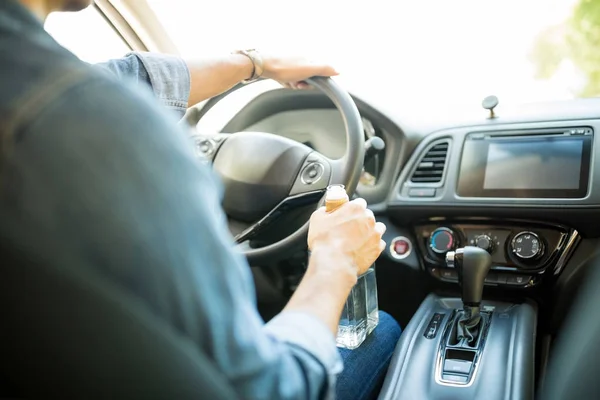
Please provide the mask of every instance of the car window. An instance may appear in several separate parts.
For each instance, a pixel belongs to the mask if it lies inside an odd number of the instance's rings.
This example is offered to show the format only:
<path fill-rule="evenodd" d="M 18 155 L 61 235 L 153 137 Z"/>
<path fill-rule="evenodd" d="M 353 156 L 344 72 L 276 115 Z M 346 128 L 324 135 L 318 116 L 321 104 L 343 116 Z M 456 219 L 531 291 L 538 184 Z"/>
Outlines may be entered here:
<path fill-rule="evenodd" d="M 45 25 L 46 30 L 62 45 L 68 49 L 76 55 L 83 61 L 91 63 L 95 63 L 121 57 L 131 50 L 120 36 L 104 18 L 94 7 L 89 7 L 81 12 L 61 13 L 53 13 L 47 19 Z"/>

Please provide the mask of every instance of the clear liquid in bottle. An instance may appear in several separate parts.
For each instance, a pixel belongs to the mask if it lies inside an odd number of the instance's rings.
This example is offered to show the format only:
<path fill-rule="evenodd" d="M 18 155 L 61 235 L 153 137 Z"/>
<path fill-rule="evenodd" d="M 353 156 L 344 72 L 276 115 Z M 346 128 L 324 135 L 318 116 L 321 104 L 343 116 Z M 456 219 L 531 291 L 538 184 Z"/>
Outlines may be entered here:
<path fill-rule="evenodd" d="M 357 280 L 348 297 L 344 306 L 338 327 L 338 333 L 336 339 L 337 346 L 349 349 L 354 349 L 360 346 L 366 338 L 375 328 L 379 322 L 376 277 L 374 265 L 361 275 Z M 332 212 L 349 200 L 343 185 L 333 185 L 327 188 L 326 201 L 326 212 Z"/>

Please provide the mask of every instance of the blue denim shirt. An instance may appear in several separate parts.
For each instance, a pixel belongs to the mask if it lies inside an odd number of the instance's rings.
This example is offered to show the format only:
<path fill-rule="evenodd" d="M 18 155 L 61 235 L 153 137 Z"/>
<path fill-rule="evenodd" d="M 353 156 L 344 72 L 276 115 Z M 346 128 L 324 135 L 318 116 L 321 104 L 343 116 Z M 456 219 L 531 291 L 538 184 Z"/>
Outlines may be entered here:
<path fill-rule="evenodd" d="M 141 301 L 153 313 L 163 319 L 213 361 L 243 399 L 311 399 L 331 396 L 336 374 L 340 372 L 341 362 L 333 336 L 317 318 L 301 312 L 284 312 L 265 325 L 257 312 L 251 274 L 246 259 L 232 250 L 232 241 L 220 203 L 221 187 L 210 169 L 197 160 L 185 132 L 176 126 L 177 118 L 158 103 L 143 85 L 127 84 L 82 62 L 56 43 L 33 16 L 14 0 L 0 1 L 0 119 L 0 209 L 11 218 L 2 221 L 3 228 L 17 223 L 33 232 L 28 241 L 33 245 L 48 231 L 70 252 L 80 257 L 82 268 L 89 268 L 102 279 L 108 280 Z M 116 74 L 146 82 L 163 104 L 179 112 L 185 109 L 189 92 L 189 72 L 179 58 L 135 53 L 104 66 Z"/>
<path fill-rule="evenodd" d="M 109 71 L 116 76 L 122 79 L 136 82 L 151 88 L 155 96 L 165 107 L 174 111 L 179 118 L 183 117 L 188 106 L 191 79 L 187 64 L 179 57 L 170 55 L 144 52 L 132 52 L 119 59 L 115 59 L 102 63 L 96 64 L 96 67 Z"/>

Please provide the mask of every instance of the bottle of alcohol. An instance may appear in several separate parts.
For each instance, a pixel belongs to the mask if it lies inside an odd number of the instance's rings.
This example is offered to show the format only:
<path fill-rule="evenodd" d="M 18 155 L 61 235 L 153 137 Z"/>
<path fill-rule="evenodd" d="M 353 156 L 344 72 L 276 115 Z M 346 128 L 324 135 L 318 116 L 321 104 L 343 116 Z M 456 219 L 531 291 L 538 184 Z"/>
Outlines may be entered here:
<path fill-rule="evenodd" d="M 346 301 L 340 320 L 338 327 L 338 332 L 336 340 L 338 347 L 353 349 L 357 348 L 375 328 L 379 322 L 378 313 L 378 304 L 376 278 L 374 265 L 358 278 L 357 282 L 351 291 L 349 296 Z M 333 185 L 328 187 L 325 200 L 326 212 L 332 212 L 350 200 L 343 185 Z"/>

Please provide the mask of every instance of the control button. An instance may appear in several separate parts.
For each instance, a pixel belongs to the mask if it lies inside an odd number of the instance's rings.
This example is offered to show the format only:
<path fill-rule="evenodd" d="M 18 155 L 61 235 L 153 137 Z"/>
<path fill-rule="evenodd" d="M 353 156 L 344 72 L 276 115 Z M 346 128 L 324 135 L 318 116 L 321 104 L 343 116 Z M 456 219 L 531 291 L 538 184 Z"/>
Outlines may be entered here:
<path fill-rule="evenodd" d="M 531 277 L 532 276 L 522 275 L 507 275 L 507 278 L 506 283 L 509 285 L 520 286 L 524 286 L 530 281 Z"/>
<path fill-rule="evenodd" d="M 497 275 L 497 284 L 506 284 L 507 282 L 507 274 L 499 273 Z"/>
<path fill-rule="evenodd" d="M 486 277 L 484 282 L 490 284 L 497 284 L 498 282 L 498 273 L 493 272 L 489 272 L 487 276 Z"/>
<path fill-rule="evenodd" d="M 434 188 L 411 188 L 408 193 L 409 197 L 434 197 L 436 193 L 436 189 Z"/>
<path fill-rule="evenodd" d="M 435 313 L 431 319 L 428 325 L 425 330 L 424 335 L 427 339 L 431 339 L 435 338 L 439 330 L 439 328 L 443 319 L 445 314 L 441 313 Z"/>
<path fill-rule="evenodd" d="M 462 383 L 466 384 L 468 380 L 468 376 L 464 375 L 443 374 L 442 379 L 445 381 L 457 383 Z"/>
<path fill-rule="evenodd" d="M 322 177 L 324 170 L 324 168 L 322 164 L 318 162 L 314 162 L 304 167 L 306 168 L 302 171 L 301 178 L 302 183 L 309 185 L 314 183 L 318 181 Z"/>
<path fill-rule="evenodd" d="M 456 253 L 454 251 L 450 251 L 446 253 L 445 262 L 446 260 L 446 266 L 449 268 L 455 268 L 455 257 Z"/>
<path fill-rule="evenodd" d="M 390 252 L 393 258 L 398 259 L 403 259 L 409 256 L 412 250 L 412 245 L 410 240 L 405 237 L 400 236 L 395 238 L 391 241 L 390 248 Z"/>
<path fill-rule="evenodd" d="M 478 247 L 485 250 L 489 253 L 492 253 L 494 249 L 494 243 L 492 239 L 487 235 L 483 234 L 476 237 L 474 241 L 476 247 Z"/>
<path fill-rule="evenodd" d="M 537 258 L 543 254 L 543 244 L 538 235 L 532 232 L 527 231 L 516 234 L 511 243 L 511 251 L 516 257 L 522 260 L 529 260 Z"/>
<path fill-rule="evenodd" d="M 207 139 L 203 139 L 196 142 L 196 146 L 197 154 L 202 156 L 206 156 L 210 155 L 214 152 L 215 148 L 214 142 L 211 142 L 213 141 Z"/>
<path fill-rule="evenodd" d="M 432 232 L 429 239 L 429 246 L 432 251 L 438 254 L 444 254 L 454 249 L 456 242 L 454 232 L 448 228 L 442 227 L 444 228 L 439 228 Z"/>
<path fill-rule="evenodd" d="M 440 270 L 440 278 L 445 281 L 456 281 L 458 280 L 458 276 L 456 271 L 452 270 Z"/>
<path fill-rule="evenodd" d="M 453 373 L 466 374 L 466 375 L 470 374 L 472 363 L 471 361 L 460 360 L 450 359 L 445 359 L 443 371 L 446 372 Z"/>

